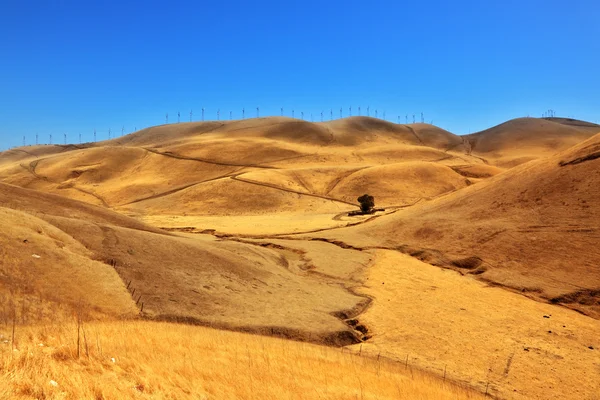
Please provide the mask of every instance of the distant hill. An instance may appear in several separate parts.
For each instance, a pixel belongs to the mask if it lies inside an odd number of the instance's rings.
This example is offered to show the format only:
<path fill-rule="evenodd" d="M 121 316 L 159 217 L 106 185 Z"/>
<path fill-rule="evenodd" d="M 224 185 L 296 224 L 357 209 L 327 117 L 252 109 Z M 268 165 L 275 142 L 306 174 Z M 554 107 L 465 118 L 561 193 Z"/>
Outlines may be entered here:
<path fill-rule="evenodd" d="M 600 132 L 600 125 L 570 119 L 554 118 L 543 119 L 535 118 L 518 118 L 480 132 L 463 137 L 469 141 L 473 153 L 489 159 L 499 166 L 510 167 L 535 159 L 551 155 L 568 148 Z"/>
<path fill-rule="evenodd" d="M 448 151 L 462 143 L 462 138 L 434 126 L 426 124 L 401 125 L 368 117 L 352 117 L 328 122 L 314 123 L 284 117 L 271 117 L 235 121 L 170 124 L 148 128 L 117 139 L 78 146 L 43 146 L 19 148 L 0 154 L 0 182 L 43 191 L 134 214 L 185 213 L 189 215 L 232 215 L 292 212 L 303 210 L 326 213 L 352 208 L 358 196 L 368 189 L 378 196 L 382 206 L 405 204 L 421 197 L 431 197 L 467 185 L 468 181 L 447 166 L 483 163 L 478 158 Z M 403 163 L 420 163 L 419 173 L 410 175 L 400 171 L 418 171 Z M 429 190 L 425 179 L 431 179 L 437 187 Z M 349 171 L 364 170 L 347 180 Z M 379 168 L 390 164 L 399 164 L 394 167 Z"/>

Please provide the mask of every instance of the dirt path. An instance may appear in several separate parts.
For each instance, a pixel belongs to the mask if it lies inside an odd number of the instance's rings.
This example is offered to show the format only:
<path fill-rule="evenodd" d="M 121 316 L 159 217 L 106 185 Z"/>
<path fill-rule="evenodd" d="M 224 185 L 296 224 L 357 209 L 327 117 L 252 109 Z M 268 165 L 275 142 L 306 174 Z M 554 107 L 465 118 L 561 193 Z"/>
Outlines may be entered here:
<path fill-rule="evenodd" d="M 231 177 L 231 179 L 241 182 L 247 183 L 270 188 L 300 195 L 309 196 L 322 199 L 345 204 L 350 205 L 357 208 L 357 205 L 353 203 L 347 202 L 343 200 L 333 198 L 321 195 L 293 190 L 294 189 L 283 188 L 279 186 L 267 183 L 261 182 L 240 178 L 239 176 Z"/>
<path fill-rule="evenodd" d="M 222 162 L 196 157 L 191 157 L 179 155 L 169 152 L 160 152 L 160 151 L 145 147 L 141 147 L 145 150 L 152 153 L 163 156 L 177 159 L 195 161 L 210 164 L 223 166 L 242 167 L 248 167 L 264 169 L 280 169 L 277 167 L 268 165 L 254 164 L 246 164 L 227 162 Z M 301 155 L 297 156 L 289 157 L 267 161 L 270 163 L 280 162 L 303 157 L 306 157 L 306 155 Z"/>
<path fill-rule="evenodd" d="M 412 127 L 408 125 L 404 125 L 405 127 L 411 131 L 411 132 L 417 139 L 421 145 L 425 145 L 425 144 Z"/>
<path fill-rule="evenodd" d="M 125 206 L 145 201 L 163 197 L 170 195 L 189 188 L 201 184 L 234 177 L 240 174 L 238 171 L 240 171 L 246 167 L 242 167 L 236 171 L 224 175 L 209 179 L 191 183 L 180 186 L 166 191 L 142 198 L 134 200 L 130 202 L 118 205 L 119 206 Z"/>
<path fill-rule="evenodd" d="M 327 195 L 337 187 L 341 182 L 357 172 L 364 169 L 371 168 L 368 166 L 364 167 L 363 167 L 351 170 L 339 176 L 330 183 L 326 189 L 324 194 Z"/>

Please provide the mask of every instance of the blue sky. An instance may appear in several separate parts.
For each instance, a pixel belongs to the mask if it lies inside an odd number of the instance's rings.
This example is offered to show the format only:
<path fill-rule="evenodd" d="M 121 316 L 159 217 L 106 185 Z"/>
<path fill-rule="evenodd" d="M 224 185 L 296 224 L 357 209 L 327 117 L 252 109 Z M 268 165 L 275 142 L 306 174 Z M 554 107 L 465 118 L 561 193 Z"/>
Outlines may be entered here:
<path fill-rule="evenodd" d="M 423 112 L 427 121 L 459 134 L 483 129 L 518 116 L 539 116 L 550 108 L 559 115 L 600 122 L 600 3 L 596 0 L 447 1 L 437 0 L 407 2 L 391 1 L 253 1 L 128 2 L 92 1 L 2 1 L 0 5 L 0 149 L 35 141 L 36 132 L 41 143 L 47 142 L 49 133 L 61 144 L 65 132 L 69 142 L 90 141 L 96 128 L 99 140 L 121 132 L 164 123 L 166 112 L 173 123 L 179 111 L 186 121 L 192 109 L 197 121 L 204 106 L 207 119 L 215 119 L 220 108 L 221 119 L 240 118 L 242 107 L 252 116 L 260 105 L 261 116 L 284 114 L 320 119 L 320 112 L 332 110 L 337 118 L 341 106 L 346 117 L 351 106 L 355 115 L 359 105 L 364 116 L 367 106 L 392 121 Z"/>

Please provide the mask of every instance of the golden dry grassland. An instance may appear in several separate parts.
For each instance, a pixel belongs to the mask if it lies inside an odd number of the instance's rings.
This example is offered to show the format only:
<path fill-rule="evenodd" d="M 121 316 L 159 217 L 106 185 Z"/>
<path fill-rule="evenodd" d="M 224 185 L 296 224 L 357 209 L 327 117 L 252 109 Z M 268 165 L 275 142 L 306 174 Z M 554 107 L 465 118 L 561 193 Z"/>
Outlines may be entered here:
<path fill-rule="evenodd" d="M 11 324 L 0 326 L 0 399 L 112 399 L 135 398 L 202 399 L 476 399 L 484 396 L 468 389 L 397 363 L 358 355 L 343 348 L 339 349 L 273 338 L 192 326 L 146 321 L 122 321 L 82 323 L 79 336 L 79 358 L 77 342 L 77 324 L 74 320 L 42 326 L 16 327 L 14 350 L 11 340 Z"/>

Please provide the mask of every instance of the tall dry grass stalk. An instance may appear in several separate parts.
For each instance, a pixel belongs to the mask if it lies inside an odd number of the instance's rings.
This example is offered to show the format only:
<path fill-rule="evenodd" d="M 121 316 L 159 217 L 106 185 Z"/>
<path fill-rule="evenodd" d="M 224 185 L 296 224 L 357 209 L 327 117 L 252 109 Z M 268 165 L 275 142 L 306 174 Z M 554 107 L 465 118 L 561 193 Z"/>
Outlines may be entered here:
<path fill-rule="evenodd" d="M 182 325 L 144 321 L 88 322 L 84 328 L 96 336 L 96 347 L 86 348 L 87 357 L 79 358 L 77 340 L 78 321 L 71 319 L 45 325 L 20 327 L 18 344 L 9 358 L 6 350 L 1 351 L 0 366 L 0 399 L 49 398 L 105 399 L 114 398 L 243 399 L 466 399 L 484 398 L 480 394 L 418 371 L 406 371 L 403 365 L 375 358 L 370 358 L 332 348 L 260 336 Z"/>

